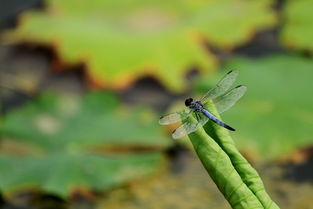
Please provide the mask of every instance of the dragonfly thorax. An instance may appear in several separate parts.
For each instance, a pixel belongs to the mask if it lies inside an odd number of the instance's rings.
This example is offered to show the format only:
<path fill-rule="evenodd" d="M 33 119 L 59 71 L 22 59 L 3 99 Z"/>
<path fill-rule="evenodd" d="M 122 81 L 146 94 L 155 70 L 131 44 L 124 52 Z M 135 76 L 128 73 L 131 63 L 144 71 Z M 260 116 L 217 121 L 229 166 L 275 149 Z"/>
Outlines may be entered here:
<path fill-rule="evenodd" d="M 203 109 L 203 103 L 202 105 L 200 101 L 193 101 L 193 99 L 191 98 L 189 98 L 185 100 L 185 105 L 191 109 L 192 110 L 197 112 L 201 112 Z"/>

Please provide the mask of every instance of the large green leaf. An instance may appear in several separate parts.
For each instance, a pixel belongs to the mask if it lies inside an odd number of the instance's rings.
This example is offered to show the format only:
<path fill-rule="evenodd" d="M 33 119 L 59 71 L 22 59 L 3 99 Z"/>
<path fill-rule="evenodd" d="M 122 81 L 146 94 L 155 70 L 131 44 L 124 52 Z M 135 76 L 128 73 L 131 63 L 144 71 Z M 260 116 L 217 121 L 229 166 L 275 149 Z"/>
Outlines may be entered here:
<path fill-rule="evenodd" d="M 19 40 L 28 40 L 44 43 L 52 43 L 57 46 L 59 52 L 66 63 L 74 63 L 82 61 L 87 63 L 89 75 L 98 84 L 115 88 L 125 86 L 140 76 L 153 75 L 169 88 L 178 91 L 184 88 L 184 76 L 189 67 L 197 67 L 203 71 L 212 70 L 216 65 L 216 60 L 214 56 L 202 47 L 201 42 L 207 40 L 217 47 L 230 48 L 248 41 L 257 30 L 272 26 L 275 22 L 274 13 L 270 10 L 271 0 L 250 1 L 246 0 L 242 1 L 231 0 L 197 1 L 176 0 L 172 1 L 135 0 L 131 1 L 97 0 L 91 3 L 83 0 L 47 0 L 48 12 L 31 12 L 24 16 L 21 26 L 13 35 L 9 33 L 7 37 Z"/>
<path fill-rule="evenodd" d="M 150 112 L 142 109 L 130 111 L 121 107 L 116 98 L 112 94 L 98 92 L 88 94 L 82 98 L 71 98 L 47 94 L 17 110 L 8 113 L 4 119 L 2 130 L 4 138 L 3 144 L 8 146 L 2 146 L 2 153 L 7 153 L 0 156 L 0 187 L 5 191 L 11 191 L 11 189 L 19 189 L 25 185 L 38 186 L 49 191 L 64 195 L 73 189 L 79 187 L 89 187 L 99 189 L 106 189 L 123 183 L 133 178 L 138 178 L 154 170 L 161 158 L 161 150 L 169 146 L 171 142 L 161 134 L 161 129 L 155 121 Z M 20 147 L 15 144 L 9 146 L 14 141 L 21 142 Z M 139 153 L 133 151 L 142 149 L 147 151 Z M 121 151 L 127 151 L 124 155 Z M 21 154 L 23 157 L 16 156 Z"/>
<path fill-rule="evenodd" d="M 87 153 L 67 153 L 61 152 L 40 157 L 28 157 L 1 155 L 0 160 L 1 165 L 0 168 L 0 186 L 3 192 L 14 191 L 24 188 L 39 188 L 49 192 L 55 193 L 59 195 L 65 196 L 75 189 L 82 188 L 90 188 L 103 191 L 122 184 L 133 179 L 137 179 L 154 171 L 161 159 L 161 153 L 153 152 L 138 154 L 125 154 L 103 155 L 98 155 Z"/>
<path fill-rule="evenodd" d="M 233 134 L 236 142 L 243 151 L 252 154 L 250 155 L 257 158 L 267 159 L 284 155 L 293 151 L 298 148 L 312 143 L 311 131 L 313 123 L 313 99 L 311 95 L 313 71 L 313 62 L 312 60 L 290 55 L 286 56 L 277 56 L 253 60 L 238 58 L 232 60 L 223 68 L 228 69 L 236 69 L 240 70 L 240 77 L 241 83 L 247 86 L 248 90 L 246 94 L 232 110 L 223 114 L 223 119 L 233 126 L 237 130 Z M 204 81 L 209 79 L 204 79 L 198 85 L 198 89 L 203 89 L 205 85 L 209 88 Z"/>
<path fill-rule="evenodd" d="M 288 47 L 299 49 L 305 49 L 313 51 L 313 44 L 312 40 L 313 34 L 313 25 L 312 27 L 313 18 L 312 9 L 313 5 L 313 1 L 307 0 L 301 0 L 293 1 L 295 0 L 290 0 L 286 2 L 284 10 L 285 23 L 281 33 L 281 39 L 284 45 Z"/>

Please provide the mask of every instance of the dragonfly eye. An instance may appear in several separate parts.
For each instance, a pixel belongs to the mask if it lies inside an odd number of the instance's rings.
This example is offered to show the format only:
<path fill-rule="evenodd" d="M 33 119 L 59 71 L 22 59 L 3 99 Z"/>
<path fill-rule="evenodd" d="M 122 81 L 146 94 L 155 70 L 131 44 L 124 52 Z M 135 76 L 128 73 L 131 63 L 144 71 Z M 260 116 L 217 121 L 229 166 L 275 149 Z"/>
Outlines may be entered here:
<path fill-rule="evenodd" d="M 187 107 L 190 106 L 193 100 L 192 98 L 189 98 L 185 100 L 185 104 Z"/>

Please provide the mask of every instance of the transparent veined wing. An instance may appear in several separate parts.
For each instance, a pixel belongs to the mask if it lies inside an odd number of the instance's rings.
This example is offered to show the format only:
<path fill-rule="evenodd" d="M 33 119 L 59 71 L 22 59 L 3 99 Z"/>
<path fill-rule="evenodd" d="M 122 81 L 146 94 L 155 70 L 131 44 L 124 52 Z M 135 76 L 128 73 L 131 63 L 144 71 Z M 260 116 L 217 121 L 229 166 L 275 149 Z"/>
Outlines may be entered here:
<path fill-rule="evenodd" d="M 239 85 L 225 94 L 221 96 L 214 100 L 213 101 L 218 112 L 218 113 L 222 113 L 226 111 L 232 107 L 245 93 L 247 89 L 247 87 L 245 86 Z"/>
<path fill-rule="evenodd" d="M 172 134 L 172 137 L 175 139 L 177 139 L 185 136 L 195 131 L 204 125 L 209 119 L 206 117 L 200 115 L 202 114 L 199 114 L 200 119 L 199 121 L 189 122 L 189 121 L 184 123 L 176 129 L 174 131 Z"/>
<path fill-rule="evenodd" d="M 163 116 L 159 119 L 159 124 L 164 125 L 166 125 L 178 122 L 183 120 L 187 118 L 192 111 L 188 109 L 185 109 L 185 110 L 178 112 L 173 113 Z"/>
<path fill-rule="evenodd" d="M 224 94 L 232 85 L 235 81 L 239 73 L 239 71 L 237 70 L 233 70 L 229 72 L 218 82 L 218 83 L 216 86 L 211 89 L 205 94 L 201 100 L 202 104 L 203 103 L 208 100 L 212 100 Z"/>

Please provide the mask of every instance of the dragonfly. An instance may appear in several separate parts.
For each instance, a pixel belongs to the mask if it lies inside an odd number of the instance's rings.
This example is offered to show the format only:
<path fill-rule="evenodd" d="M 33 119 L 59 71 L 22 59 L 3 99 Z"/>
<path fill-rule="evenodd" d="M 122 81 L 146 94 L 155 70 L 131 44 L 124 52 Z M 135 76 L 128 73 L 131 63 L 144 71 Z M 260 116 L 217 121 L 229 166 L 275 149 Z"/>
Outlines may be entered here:
<path fill-rule="evenodd" d="M 241 85 L 237 86 L 233 89 L 229 90 L 232 85 L 235 81 L 239 73 L 239 70 L 232 70 L 227 73 L 222 79 L 199 100 L 193 100 L 193 98 L 186 98 L 185 103 L 186 108 L 184 110 L 166 115 L 161 117 L 159 121 L 160 125 L 166 125 L 176 123 L 184 120 L 193 114 L 195 115 L 196 120 L 192 122 L 190 121 L 184 122 L 183 124 L 173 131 L 172 136 L 175 140 L 176 139 L 183 137 L 197 130 L 204 125 L 210 120 L 223 127 L 231 131 L 235 131 L 235 129 L 220 120 L 206 109 L 205 105 L 209 100 L 213 101 L 218 113 L 222 113 L 230 109 L 245 93 L 248 87 Z"/>

